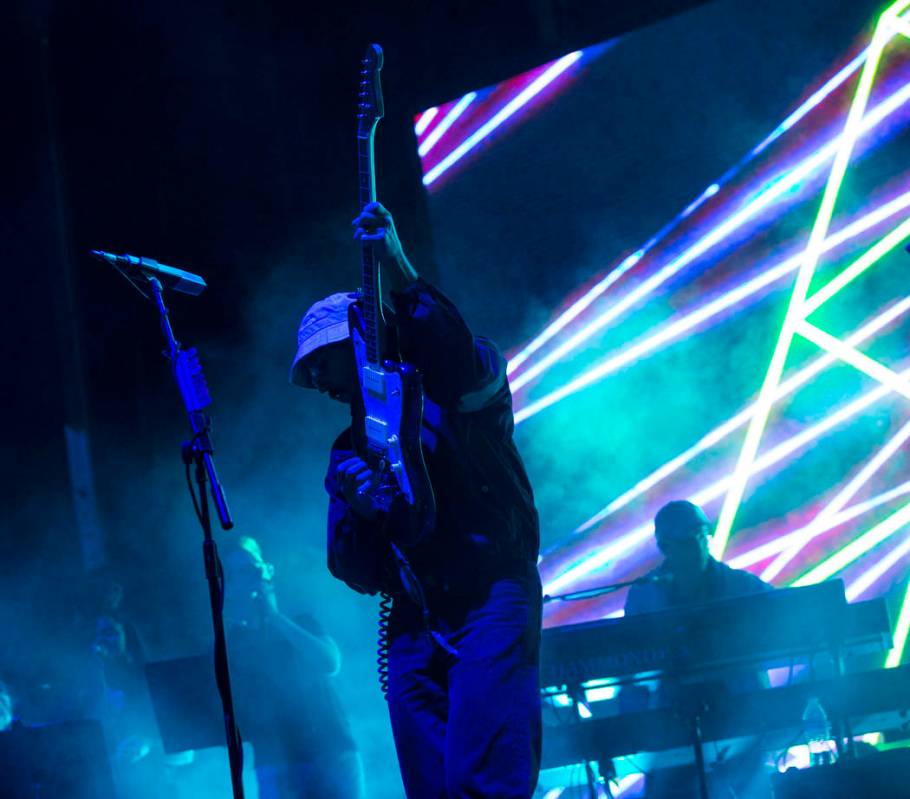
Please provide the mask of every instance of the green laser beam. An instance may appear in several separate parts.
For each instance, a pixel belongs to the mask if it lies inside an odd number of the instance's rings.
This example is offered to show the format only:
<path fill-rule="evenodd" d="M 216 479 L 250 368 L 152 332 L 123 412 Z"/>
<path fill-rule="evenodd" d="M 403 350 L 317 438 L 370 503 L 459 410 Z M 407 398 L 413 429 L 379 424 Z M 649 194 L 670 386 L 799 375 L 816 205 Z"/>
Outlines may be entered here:
<path fill-rule="evenodd" d="M 891 651 L 887 657 L 885 663 L 885 668 L 893 668 L 899 665 L 902 661 L 908 638 L 908 632 L 910 632 L 910 583 L 908 583 L 893 638 L 894 644 Z"/>
<path fill-rule="evenodd" d="M 910 5 L 910 0 L 901 0 L 889 7 L 879 19 L 869 49 L 869 55 L 861 73 L 819 209 L 795 283 L 781 332 L 774 350 L 730 485 L 720 512 L 712 546 L 714 557 L 721 558 L 729 541 L 732 530 L 771 410 L 798 323 L 805 319 L 805 304 L 811 282 L 821 255 L 836 203 L 860 129 L 885 45 L 896 35 L 889 22 Z"/>
<path fill-rule="evenodd" d="M 869 530 L 853 540 L 841 549 L 791 583 L 795 587 L 811 585 L 828 579 L 844 569 L 893 535 L 910 522 L 910 502 L 905 505 Z"/>

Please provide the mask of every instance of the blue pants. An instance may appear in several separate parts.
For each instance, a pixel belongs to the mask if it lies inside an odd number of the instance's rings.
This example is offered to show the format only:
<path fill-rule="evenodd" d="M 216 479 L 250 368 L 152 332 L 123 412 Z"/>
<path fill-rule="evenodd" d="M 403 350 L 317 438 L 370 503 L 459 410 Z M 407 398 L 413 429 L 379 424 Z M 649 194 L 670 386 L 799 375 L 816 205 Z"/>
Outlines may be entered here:
<path fill-rule="evenodd" d="M 527 799 L 532 795 L 538 777 L 541 741 L 541 711 L 539 689 L 539 662 L 541 614 L 541 591 L 539 577 L 502 578 L 473 599 L 430 598 L 436 627 L 459 653 L 457 659 L 447 654 L 427 636 L 415 607 L 405 600 L 396 602 L 391 618 L 389 658 L 389 705 L 393 734 L 408 799 Z"/>

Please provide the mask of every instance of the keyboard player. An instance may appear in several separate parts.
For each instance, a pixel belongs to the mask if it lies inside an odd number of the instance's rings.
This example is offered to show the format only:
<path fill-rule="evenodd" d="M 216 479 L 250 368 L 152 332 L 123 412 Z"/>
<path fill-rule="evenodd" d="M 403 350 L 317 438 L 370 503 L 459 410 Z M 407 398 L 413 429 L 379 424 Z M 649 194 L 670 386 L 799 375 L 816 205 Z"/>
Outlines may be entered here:
<path fill-rule="evenodd" d="M 771 590 L 771 586 L 749 572 L 733 569 L 712 557 L 709 548 L 712 525 L 702 509 L 689 501 L 675 500 L 663 506 L 655 516 L 654 531 L 657 546 L 664 557 L 663 563 L 629 591 L 625 605 L 626 616 L 662 611 Z M 711 796 L 747 798 L 767 796 L 760 753 L 746 751 L 730 757 L 723 767 L 713 769 Z M 693 799 L 699 795 L 697 775 L 693 766 L 652 771 L 646 777 L 646 794 L 649 799 Z M 688 712 L 706 687 L 664 680 L 657 691 L 658 704 Z M 735 694 L 768 686 L 764 673 L 739 673 L 723 675 L 720 686 L 711 686 Z M 633 690 L 623 690 L 619 698 L 625 710 L 640 709 L 645 698 Z"/>
<path fill-rule="evenodd" d="M 655 541 L 664 558 L 663 563 L 629 591 L 625 605 L 625 615 L 657 612 L 681 606 L 769 591 L 771 586 L 747 571 L 733 569 L 712 557 L 709 550 L 709 539 L 713 532 L 712 526 L 702 509 L 689 501 L 675 500 L 663 506 L 655 516 Z"/>

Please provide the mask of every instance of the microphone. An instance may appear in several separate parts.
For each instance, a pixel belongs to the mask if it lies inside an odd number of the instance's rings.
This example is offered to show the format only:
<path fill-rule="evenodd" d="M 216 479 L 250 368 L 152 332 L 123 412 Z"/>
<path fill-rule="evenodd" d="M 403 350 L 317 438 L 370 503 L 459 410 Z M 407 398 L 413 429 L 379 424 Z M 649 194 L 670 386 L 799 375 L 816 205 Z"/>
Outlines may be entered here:
<path fill-rule="evenodd" d="M 158 263 L 154 259 L 133 256 L 128 254 L 118 255 L 98 250 L 91 250 L 89 254 L 112 265 L 130 276 L 138 273 L 144 276 L 157 278 L 164 287 L 181 293 L 197 296 L 206 288 L 206 282 L 201 276 L 173 267 Z"/>

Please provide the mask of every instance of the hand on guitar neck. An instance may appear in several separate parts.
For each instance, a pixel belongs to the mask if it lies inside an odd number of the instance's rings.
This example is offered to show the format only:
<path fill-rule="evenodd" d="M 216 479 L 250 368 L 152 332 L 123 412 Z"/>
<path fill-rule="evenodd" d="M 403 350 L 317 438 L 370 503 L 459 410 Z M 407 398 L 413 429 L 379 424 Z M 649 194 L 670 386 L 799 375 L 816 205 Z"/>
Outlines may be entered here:
<path fill-rule="evenodd" d="M 406 256 L 396 230 L 391 213 L 377 201 L 366 205 L 360 214 L 351 222 L 355 228 L 354 239 L 365 245 L 372 246 L 381 266 L 381 282 L 384 302 L 390 304 L 387 292 L 396 292 L 402 290 L 417 280 L 418 274 Z"/>
<path fill-rule="evenodd" d="M 355 229 L 354 239 L 362 245 L 362 300 L 348 314 L 364 418 L 362 431 L 364 444 L 358 454 L 370 464 L 351 464 L 353 484 L 345 494 L 349 504 L 362 517 L 374 509 L 365 504 L 368 497 L 375 507 L 392 514 L 393 507 L 406 505 L 409 512 L 402 517 L 398 537 L 399 543 L 407 544 L 426 537 L 435 523 L 435 501 L 422 450 L 421 437 L 424 399 L 421 374 L 414 365 L 402 361 L 397 345 L 388 348 L 383 307 L 395 308 L 392 295 L 399 295 L 414 286 L 419 276 L 405 255 L 390 212 L 376 201 L 365 203 L 361 212 L 353 222 Z M 366 467 L 379 472 L 375 486 L 366 477 Z"/>
<path fill-rule="evenodd" d="M 341 462 L 337 468 L 337 474 L 345 500 L 348 504 L 360 517 L 370 520 L 375 519 L 379 512 L 379 508 L 370 491 L 375 487 L 378 476 L 365 461 L 358 457 L 352 457 Z"/>

